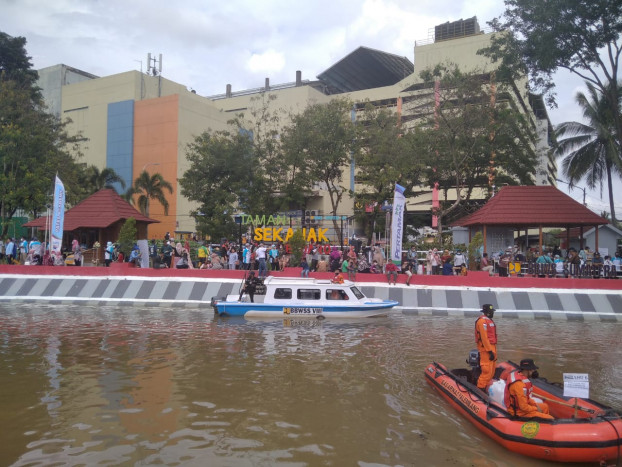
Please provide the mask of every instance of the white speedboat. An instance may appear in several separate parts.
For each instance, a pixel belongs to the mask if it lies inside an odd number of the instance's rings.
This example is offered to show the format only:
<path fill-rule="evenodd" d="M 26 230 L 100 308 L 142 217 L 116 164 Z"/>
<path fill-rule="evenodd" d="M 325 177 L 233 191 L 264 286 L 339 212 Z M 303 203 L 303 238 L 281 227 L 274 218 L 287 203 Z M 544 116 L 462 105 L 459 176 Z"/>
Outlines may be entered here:
<path fill-rule="evenodd" d="M 399 304 L 397 301 L 366 297 L 354 283 L 346 280 L 342 283 L 334 283 L 329 280 L 323 280 L 312 278 L 278 277 L 270 276 L 264 280 L 263 286 L 259 286 L 254 296 L 254 302 L 250 302 L 250 297 L 244 293 L 240 299 L 240 294 L 230 295 L 226 297 L 213 297 L 212 303 L 215 313 L 220 316 L 269 317 L 288 317 L 292 316 L 318 318 L 359 318 L 385 316 L 390 309 Z"/>

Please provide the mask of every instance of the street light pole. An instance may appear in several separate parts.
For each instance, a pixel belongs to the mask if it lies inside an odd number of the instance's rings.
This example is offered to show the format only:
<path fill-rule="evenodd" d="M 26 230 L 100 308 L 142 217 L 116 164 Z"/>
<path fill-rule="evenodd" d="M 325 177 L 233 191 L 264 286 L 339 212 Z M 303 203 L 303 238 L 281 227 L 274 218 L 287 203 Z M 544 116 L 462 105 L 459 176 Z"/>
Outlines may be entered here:
<path fill-rule="evenodd" d="M 567 184 L 569 187 L 571 189 L 576 188 L 574 187 L 582 189 L 583 193 L 583 205 L 586 206 L 586 191 L 585 187 L 579 187 L 568 182 L 560 179 L 554 179 L 558 182 L 561 182 Z"/>

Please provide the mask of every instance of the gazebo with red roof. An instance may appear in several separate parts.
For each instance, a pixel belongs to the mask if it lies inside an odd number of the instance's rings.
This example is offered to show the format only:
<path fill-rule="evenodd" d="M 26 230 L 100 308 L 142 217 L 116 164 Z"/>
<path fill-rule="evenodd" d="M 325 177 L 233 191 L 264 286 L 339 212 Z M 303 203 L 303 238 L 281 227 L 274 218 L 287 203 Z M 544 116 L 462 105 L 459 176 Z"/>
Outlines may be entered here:
<path fill-rule="evenodd" d="M 543 235 L 542 228 L 547 227 L 557 227 L 566 228 L 568 236 L 570 228 L 578 227 L 582 234 L 584 227 L 595 227 L 609 223 L 609 221 L 593 212 L 553 186 L 505 186 L 481 208 L 472 214 L 458 220 L 451 225 L 469 227 L 469 240 L 473 229 L 482 228 L 484 239 L 487 239 L 487 227 L 505 227 L 528 231 L 529 228 L 539 228 L 539 250 L 542 251 Z M 596 243 L 595 248 L 598 249 L 598 236 L 595 237 Z M 486 253 L 486 240 L 483 247 Z"/>
<path fill-rule="evenodd" d="M 147 225 L 160 222 L 145 216 L 120 197 L 114 189 L 102 189 L 65 212 L 63 230 L 77 236 L 81 244 L 85 244 L 89 247 L 96 241 L 103 245 L 110 241 L 117 241 L 121 227 L 128 218 L 133 217 L 136 221 L 137 234 L 139 239 L 147 239 Z M 26 223 L 23 227 L 35 227 L 41 229 L 45 228 L 49 220 L 44 216 Z M 67 238 L 66 242 L 71 243 L 72 238 Z"/>

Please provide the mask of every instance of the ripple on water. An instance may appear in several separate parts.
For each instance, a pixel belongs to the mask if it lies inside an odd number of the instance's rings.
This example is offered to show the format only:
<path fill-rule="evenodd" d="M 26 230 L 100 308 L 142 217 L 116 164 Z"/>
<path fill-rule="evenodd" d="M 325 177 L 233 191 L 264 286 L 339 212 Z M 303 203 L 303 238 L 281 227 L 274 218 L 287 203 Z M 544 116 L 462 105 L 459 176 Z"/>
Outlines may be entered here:
<path fill-rule="evenodd" d="M 428 362 L 439 361 L 450 367 L 462 367 L 474 343 L 472 318 L 440 317 L 395 314 L 380 320 L 345 322 L 314 322 L 312 326 L 291 320 L 276 321 L 214 320 L 208 312 L 175 308 L 82 307 L 59 305 L 0 305 L 0 376 L 4 415 L 13 428 L 0 431 L 0 459 L 14 465 L 83 465 L 106 464 L 149 465 L 362 465 L 539 465 L 533 461 L 506 451 L 482 435 L 462 418 L 424 382 L 423 371 Z M 536 359 L 543 375 L 559 382 L 564 372 L 589 372 L 591 397 L 620 408 L 622 399 L 622 350 L 619 344 L 620 326 L 614 323 L 512 320 L 497 319 L 500 358 L 517 361 L 528 356 Z"/>

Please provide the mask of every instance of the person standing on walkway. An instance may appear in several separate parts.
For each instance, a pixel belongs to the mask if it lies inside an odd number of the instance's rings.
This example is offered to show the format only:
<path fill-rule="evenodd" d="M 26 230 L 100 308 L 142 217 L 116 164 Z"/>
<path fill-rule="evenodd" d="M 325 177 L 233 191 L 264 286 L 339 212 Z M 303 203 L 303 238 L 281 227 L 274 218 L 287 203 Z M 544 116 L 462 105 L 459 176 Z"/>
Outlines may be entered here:
<path fill-rule="evenodd" d="M 112 261 L 114 249 L 112 242 L 108 241 L 106 247 L 104 251 L 104 259 L 105 267 L 109 267 Z"/>
<path fill-rule="evenodd" d="M 258 278 L 261 279 L 266 277 L 267 275 L 266 252 L 266 249 L 263 243 L 260 243 L 259 247 L 256 251 L 256 258 L 259 264 L 258 271 Z"/>
<path fill-rule="evenodd" d="M 10 238 L 7 238 L 6 246 L 5 249 L 5 253 L 7 260 L 7 264 L 10 265 L 14 264 L 14 262 L 16 255 L 16 248 L 15 244 L 14 239 Z"/>
<path fill-rule="evenodd" d="M 495 323 L 492 319 L 495 311 L 492 305 L 488 304 L 484 304 L 481 311 L 482 315 L 475 321 L 475 340 L 480 356 L 480 363 L 481 373 L 477 383 L 477 387 L 485 392 L 487 387 L 493 376 L 495 371 L 497 355 L 497 336 Z"/>

